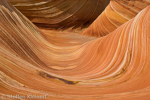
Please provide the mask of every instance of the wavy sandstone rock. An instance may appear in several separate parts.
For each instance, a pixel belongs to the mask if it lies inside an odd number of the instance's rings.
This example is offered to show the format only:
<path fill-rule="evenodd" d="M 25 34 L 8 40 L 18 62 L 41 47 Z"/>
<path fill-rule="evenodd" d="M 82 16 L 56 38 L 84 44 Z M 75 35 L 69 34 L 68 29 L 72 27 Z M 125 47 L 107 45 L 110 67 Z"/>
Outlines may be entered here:
<path fill-rule="evenodd" d="M 73 33 L 67 31 L 63 31 L 64 35 L 60 35 L 57 31 L 51 30 L 40 29 L 36 26 L 22 14 L 12 6 L 8 4 L 6 0 L 1 0 L 0 3 L 0 95 L 15 95 L 17 94 L 20 98 L 28 99 L 27 97 L 23 97 L 29 95 L 46 96 L 48 100 L 150 100 L 150 79 L 149 81 L 150 73 L 150 28 L 150 6 L 148 6 L 143 10 L 136 15 L 136 17 L 125 23 L 119 27 L 114 31 L 104 37 L 98 38 L 92 38 Z M 6 100 L 8 97 L 6 96 Z"/>
<path fill-rule="evenodd" d="M 113 31 L 124 23 L 130 20 L 134 17 L 143 9 L 149 5 L 150 5 L 150 1 L 148 0 L 112 0 L 105 10 L 92 24 L 88 29 L 81 33 L 82 34 L 90 36 L 101 37 L 106 35 Z"/>
<path fill-rule="evenodd" d="M 36 25 L 43 27 L 43 26 L 49 28 L 59 28 L 63 29 L 70 28 L 77 28 L 79 27 L 84 28 L 90 25 L 98 16 L 105 8 L 109 3 L 110 0 L 88 0 L 29 0 L 8 0 L 18 9 L 33 22 L 37 24 Z"/>

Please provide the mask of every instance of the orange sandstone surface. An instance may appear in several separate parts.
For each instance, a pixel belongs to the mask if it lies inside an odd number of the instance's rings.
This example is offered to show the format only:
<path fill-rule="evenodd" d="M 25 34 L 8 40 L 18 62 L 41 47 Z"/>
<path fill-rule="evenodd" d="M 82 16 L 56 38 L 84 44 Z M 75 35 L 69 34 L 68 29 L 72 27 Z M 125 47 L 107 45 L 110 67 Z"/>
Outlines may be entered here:
<path fill-rule="evenodd" d="M 107 5 L 108 1 L 105 2 L 101 0 L 78 0 L 70 3 L 78 6 L 75 2 L 85 2 L 80 4 L 85 7 L 80 11 L 85 10 L 86 19 L 89 19 L 94 22 L 89 26 L 88 23 L 84 30 L 78 28 L 82 26 L 83 22 L 73 22 L 69 27 L 65 26 L 68 22 L 64 22 L 64 24 L 57 24 L 59 28 L 51 26 L 51 19 L 45 19 L 44 11 L 41 12 L 35 11 L 35 15 L 34 20 L 30 19 L 30 13 L 34 14 L 31 9 L 34 11 L 38 6 L 43 6 L 50 2 L 51 5 L 46 6 L 46 7 L 50 7 L 58 1 L 68 7 L 65 3 L 70 1 L 68 0 L 9 0 L 9 4 L 7 0 L 0 0 L 0 93 L 1 99 L 19 99 L 24 99 L 28 100 L 27 96 L 29 95 L 46 96 L 46 100 L 150 100 L 150 23 L 150 11 L 149 0 L 129 1 L 123 0 L 119 2 L 115 1 L 111 1 L 102 14 L 94 21 L 94 19 L 101 13 L 102 9 Z M 89 7 L 85 4 L 88 2 L 98 4 L 98 2 L 104 4 L 99 11 L 90 17 L 86 10 Z M 109 22 L 105 18 L 109 16 L 113 23 Z M 79 27 L 74 29 L 70 28 L 76 24 Z M 106 21 L 106 27 L 99 23 Z M 29 99 L 42 100 L 38 97 Z M 77 16 L 78 19 L 83 18 L 84 14 L 81 16 Z M 105 29 L 111 27 L 109 31 L 105 32 Z M 6 95 L 18 96 L 11 98 Z M 91 9 L 99 9 L 91 6 Z M 83 36 L 81 31 L 86 32 Z M 126 8 L 127 7 L 135 11 L 132 11 Z M 39 19 L 40 16 L 44 16 L 43 18 Z M 109 15 L 105 15 L 107 11 Z M 112 4 L 115 9 L 112 9 Z M 132 4 L 137 5 L 133 7 Z M 125 17 L 121 16 L 123 13 Z M 47 20 L 48 25 L 45 24 Z M 93 19 L 90 18 L 94 15 Z M 126 7 L 123 10 L 122 7 Z M 59 26 L 64 26 L 65 28 Z M 61 20 L 63 20 L 62 16 Z"/>
<path fill-rule="evenodd" d="M 126 22 L 130 20 L 138 14 L 141 10 L 145 8 L 149 5 L 150 5 L 150 0 L 112 0 L 101 15 L 99 15 L 99 16 L 90 26 L 87 30 L 81 33 L 82 34 L 89 36 L 101 37 L 106 35 L 113 31 L 120 26 Z"/>

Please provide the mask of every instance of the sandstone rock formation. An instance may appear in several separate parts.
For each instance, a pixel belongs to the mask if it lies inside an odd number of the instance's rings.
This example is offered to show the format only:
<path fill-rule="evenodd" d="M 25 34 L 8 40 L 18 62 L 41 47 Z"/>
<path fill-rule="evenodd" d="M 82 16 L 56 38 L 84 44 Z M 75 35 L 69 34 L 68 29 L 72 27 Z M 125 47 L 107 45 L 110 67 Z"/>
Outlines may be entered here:
<path fill-rule="evenodd" d="M 149 81 L 150 73 L 150 9 L 150 5 L 148 5 L 148 0 L 143 3 L 147 5 L 147 7 L 144 4 L 144 9 L 142 11 L 138 10 L 139 14 L 135 13 L 134 18 L 124 21 L 123 22 L 121 18 L 118 22 L 120 22 L 114 31 L 110 33 L 103 37 L 97 38 L 84 36 L 75 32 L 71 32 L 67 30 L 63 31 L 46 29 L 37 27 L 18 10 L 10 4 L 5 0 L 0 0 L 0 93 L 1 99 L 9 99 L 8 95 L 12 95 L 17 97 L 21 99 L 28 99 L 27 96 L 29 95 L 46 96 L 47 100 L 150 100 L 150 79 Z M 92 25 L 104 19 L 98 20 L 98 19 L 105 15 L 102 13 L 98 18 Z M 94 28 L 97 27 L 97 31 L 103 29 L 96 24 Z M 93 31 L 89 36 L 98 36 L 92 34 L 97 34 Z M 17 2 L 20 2 L 20 0 L 13 0 Z M 27 1 L 27 0 L 22 0 L 22 3 Z M 110 3 L 106 9 L 106 10 L 110 7 Z M 116 14 L 112 14 L 111 18 Z M 39 97 L 35 99 L 40 100 Z M 113 27 L 114 24 L 110 25 Z M 122 3 L 125 5 L 127 3 Z M 36 21 L 40 21 L 41 19 Z"/>
<path fill-rule="evenodd" d="M 109 4 L 105 10 L 94 22 L 88 29 L 81 33 L 82 34 L 90 36 L 101 37 L 106 35 L 113 31 L 124 23 L 130 20 L 134 17 L 143 9 L 149 5 L 150 5 L 150 0 L 111 0 Z"/>
<path fill-rule="evenodd" d="M 29 0 L 8 0 L 18 9 L 33 22 L 37 24 L 36 25 L 43 27 L 43 26 L 49 28 L 66 29 L 71 27 L 72 28 L 84 28 L 91 24 L 97 17 L 97 16 L 101 14 L 101 13 L 105 8 L 108 4 L 110 0 L 88 0 Z"/>

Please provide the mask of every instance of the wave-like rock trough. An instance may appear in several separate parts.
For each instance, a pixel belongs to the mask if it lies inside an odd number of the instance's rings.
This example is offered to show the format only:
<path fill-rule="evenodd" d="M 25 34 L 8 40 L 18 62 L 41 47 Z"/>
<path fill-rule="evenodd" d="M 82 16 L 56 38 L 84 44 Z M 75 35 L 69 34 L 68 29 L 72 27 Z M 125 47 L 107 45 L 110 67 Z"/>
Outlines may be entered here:
<path fill-rule="evenodd" d="M 0 0 L 0 93 L 1 99 L 30 99 L 22 96 L 32 95 L 41 96 L 45 96 L 45 99 L 50 100 L 150 100 L 150 21 L 150 0 L 127 0 L 117 1 L 101 0 L 7 0 Z M 42 100 L 38 98 L 29 98 L 36 100 Z M 13 98 L 10 95 L 17 96 Z"/>
<path fill-rule="evenodd" d="M 109 0 L 104 0 L 106 1 L 100 0 L 61 0 L 23 0 L 10 0 L 10 2 L 26 16 L 33 22 L 37 24 L 35 25 L 51 28 L 61 29 L 72 28 L 84 28 L 86 27 L 94 21 L 97 17 L 105 8 L 109 2 Z M 17 2 L 19 1 L 19 3 Z"/>

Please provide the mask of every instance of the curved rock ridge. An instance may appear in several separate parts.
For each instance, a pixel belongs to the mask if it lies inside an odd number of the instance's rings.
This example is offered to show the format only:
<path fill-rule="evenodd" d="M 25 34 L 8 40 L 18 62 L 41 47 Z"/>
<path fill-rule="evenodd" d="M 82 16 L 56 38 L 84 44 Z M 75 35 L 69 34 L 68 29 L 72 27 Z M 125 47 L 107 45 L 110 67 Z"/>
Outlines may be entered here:
<path fill-rule="evenodd" d="M 15 95 L 17 94 L 19 99 L 24 99 L 28 100 L 28 98 L 23 96 L 31 95 L 44 96 L 49 100 L 117 100 L 150 100 L 150 79 L 149 81 L 150 73 L 150 28 L 150 5 L 136 15 L 136 17 L 125 23 L 119 27 L 114 31 L 104 37 L 94 39 L 96 38 L 88 39 L 90 38 L 85 36 L 79 35 L 74 35 L 78 38 L 72 38 L 76 41 L 71 41 L 72 39 L 69 35 L 70 39 L 62 43 L 65 45 L 58 45 L 59 43 L 53 40 L 54 36 L 50 36 L 47 34 L 53 34 L 54 31 L 45 31 L 49 33 L 45 33 L 44 34 L 45 30 L 40 29 L 33 24 L 28 19 L 5 0 L 1 0 L 0 3 L 0 96 L 6 97 L 8 99 L 7 95 Z M 60 39 L 67 38 L 63 36 L 57 41 L 64 41 Z M 39 97 L 35 99 L 40 100 Z M 70 34 L 69 32 L 64 34 Z M 23 97 L 19 97 L 19 95 Z"/>
<path fill-rule="evenodd" d="M 150 5 L 150 1 L 148 0 L 112 0 L 103 12 L 90 26 L 90 27 L 80 34 L 83 34 L 89 36 L 101 37 L 106 35 L 113 31 L 124 23 L 130 20 L 138 14 L 141 10 L 145 8 L 149 5 Z"/>
<path fill-rule="evenodd" d="M 89 26 L 101 13 L 109 3 L 110 0 L 70 0 L 29 0 L 9 0 L 12 4 L 26 16 L 34 23 L 39 26 L 42 27 L 46 28 L 65 29 L 71 28 L 72 29 L 77 28 L 81 31 L 82 28 L 85 28 Z"/>

